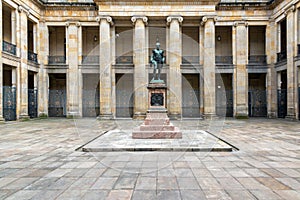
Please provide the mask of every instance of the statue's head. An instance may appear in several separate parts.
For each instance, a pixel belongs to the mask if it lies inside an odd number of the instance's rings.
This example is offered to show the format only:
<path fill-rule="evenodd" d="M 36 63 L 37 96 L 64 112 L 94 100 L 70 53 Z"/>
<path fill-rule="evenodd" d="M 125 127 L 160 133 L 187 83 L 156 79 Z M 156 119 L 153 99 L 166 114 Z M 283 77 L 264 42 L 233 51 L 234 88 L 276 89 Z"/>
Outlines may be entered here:
<path fill-rule="evenodd" d="M 156 42 L 156 48 L 159 49 L 160 47 L 160 43 L 158 42 Z"/>

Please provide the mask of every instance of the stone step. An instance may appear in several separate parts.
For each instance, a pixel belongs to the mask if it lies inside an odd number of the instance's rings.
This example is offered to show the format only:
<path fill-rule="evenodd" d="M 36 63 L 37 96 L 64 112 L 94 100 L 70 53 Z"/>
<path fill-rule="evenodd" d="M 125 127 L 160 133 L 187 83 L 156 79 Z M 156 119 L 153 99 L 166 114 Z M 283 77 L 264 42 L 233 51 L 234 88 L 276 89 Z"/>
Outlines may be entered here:
<path fill-rule="evenodd" d="M 172 125 L 141 125 L 140 128 L 141 131 L 174 131 L 175 129 L 176 128 Z"/>
<path fill-rule="evenodd" d="M 147 113 L 146 116 L 146 118 L 154 119 L 163 118 L 168 118 L 167 113 Z"/>
<path fill-rule="evenodd" d="M 182 137 L 182 133 L 176 126 L 174 131 L 142 131 L 138 129 L 137 129 L 132 132 L 132 138 L 135 139 L 181 139 Z"/>
<path fill-rule="evenodd" d="M 153 119 L 146 118 L 144 122 L 145 125 L 170 125 L 170 121 L 169 118 L 154 118 L 156 119 L 152 118 Z"/>

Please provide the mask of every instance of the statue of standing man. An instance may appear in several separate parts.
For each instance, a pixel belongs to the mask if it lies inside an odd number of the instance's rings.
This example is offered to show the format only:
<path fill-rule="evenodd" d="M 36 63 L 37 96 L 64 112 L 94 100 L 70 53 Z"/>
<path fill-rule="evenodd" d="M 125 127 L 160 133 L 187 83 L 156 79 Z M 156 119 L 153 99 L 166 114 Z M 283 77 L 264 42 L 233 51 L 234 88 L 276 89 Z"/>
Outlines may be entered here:
<path fill-rule="evenodd" d="M 160 82 L 158 83 L 164 82 L 160 80 L 161 68 L 162 68 L 165 61 L 164 52 L 164 51 L 160 49 L 160 44 L 158 40 L 157 39 L 156 45 L 156 49 L 154 49 L 153 48 L 150 62 L 151 60 L 151 65 L 153 65 L 153 77 L 151 81 L 149 82 L 151 83 Z"/>

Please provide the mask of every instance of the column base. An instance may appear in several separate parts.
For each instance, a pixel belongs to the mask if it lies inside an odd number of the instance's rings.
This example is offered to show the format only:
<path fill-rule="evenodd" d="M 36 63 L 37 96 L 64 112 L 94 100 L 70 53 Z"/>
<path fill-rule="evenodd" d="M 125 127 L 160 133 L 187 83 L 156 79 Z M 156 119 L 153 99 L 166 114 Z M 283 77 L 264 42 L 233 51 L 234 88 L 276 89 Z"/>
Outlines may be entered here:
<path fill-rule="evenodd" d="M 5 121 L 5 120 L 1 114 L 0 116 L 0 123 L 4 123 Z"/>
<path fill-rule="evenodd" d="M 113 114 L 100 114 L 97 118 L 97 120 L 110 120 L 114 119 Z"/>
<path fill-rule="evenodd" d="M 81 118 L 82 117 L 80 113 L 78 112 L 68 112 L 66 118 L 71 119 Z"/>
<path fill-rule="evenodd" d="M 29 115 L 25 114 L 21 114 L 19 117 L 19 121 L 26 121 L 30 120 L 30 119 Z"/>
<path fill-rule="evenodd" d="M 236 119 L 249 119 L 249 118 L 248 114 L 244 113 L 237 113 L 235 116 Z"/>
<path fill-rule="evenodd" d="M 277 117 L 276 112 L 269 112 L 267 116 L 268 118 L 273 119 Z"/>
<path fill-rule="evenodd" d="M 203 117 L 205 120 L 210 120 L 219 119 L 220 117 L 215 114 L 210 113 L 208 114 L 204 114 Z"/>
<path fill-rule="evenodd" d="M 179 113 L 170 113 L 168 114 L 169 118 L 169 119 L 174 120 L 181 120 L 182 118 L 181 114 Z"/>
<path fill-rule="evenodd" d="M 138 120 L 144 120 L 146 117 L 146 113 L 138 112 L 136 112 L 135 114 L 134 112 L 133 119 Z"/>
<path fill-rule="evenodd" d="M 48 118 L 48 114 L 46 113 L 39 113 L 38 117 L 39 115 L 39 118 L 43 119 Z"/>
<path fill-rule="evenodd" d="M 292 120 L 296 120 L 297 119 L 295 114 L 287 114 L 287 117 L 286 115 L 285 119 Z"/>

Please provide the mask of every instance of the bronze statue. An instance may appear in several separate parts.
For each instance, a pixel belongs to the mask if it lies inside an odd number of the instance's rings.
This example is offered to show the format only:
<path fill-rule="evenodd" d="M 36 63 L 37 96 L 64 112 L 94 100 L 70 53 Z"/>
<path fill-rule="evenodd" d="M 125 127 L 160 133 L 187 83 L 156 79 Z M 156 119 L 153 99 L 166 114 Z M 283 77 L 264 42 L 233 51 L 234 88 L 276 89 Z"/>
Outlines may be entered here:
<path fill-rule="evenodd" d="M 164 52 L 164 51 L 160 49 L 160 44 L 158 40 L 156 43 L 156 49 L 154 49 L 153 48 L 150 62 L 151 60 L 151 65 L 153 65 L 153 77 L 150 83 L 157 82 L 162 82 L 164 81 L 160 81 L 160 77 L 161 69 L 162 68 L 165 61 Z M 158 73 L 155 72 L 158 70 Z"/>

